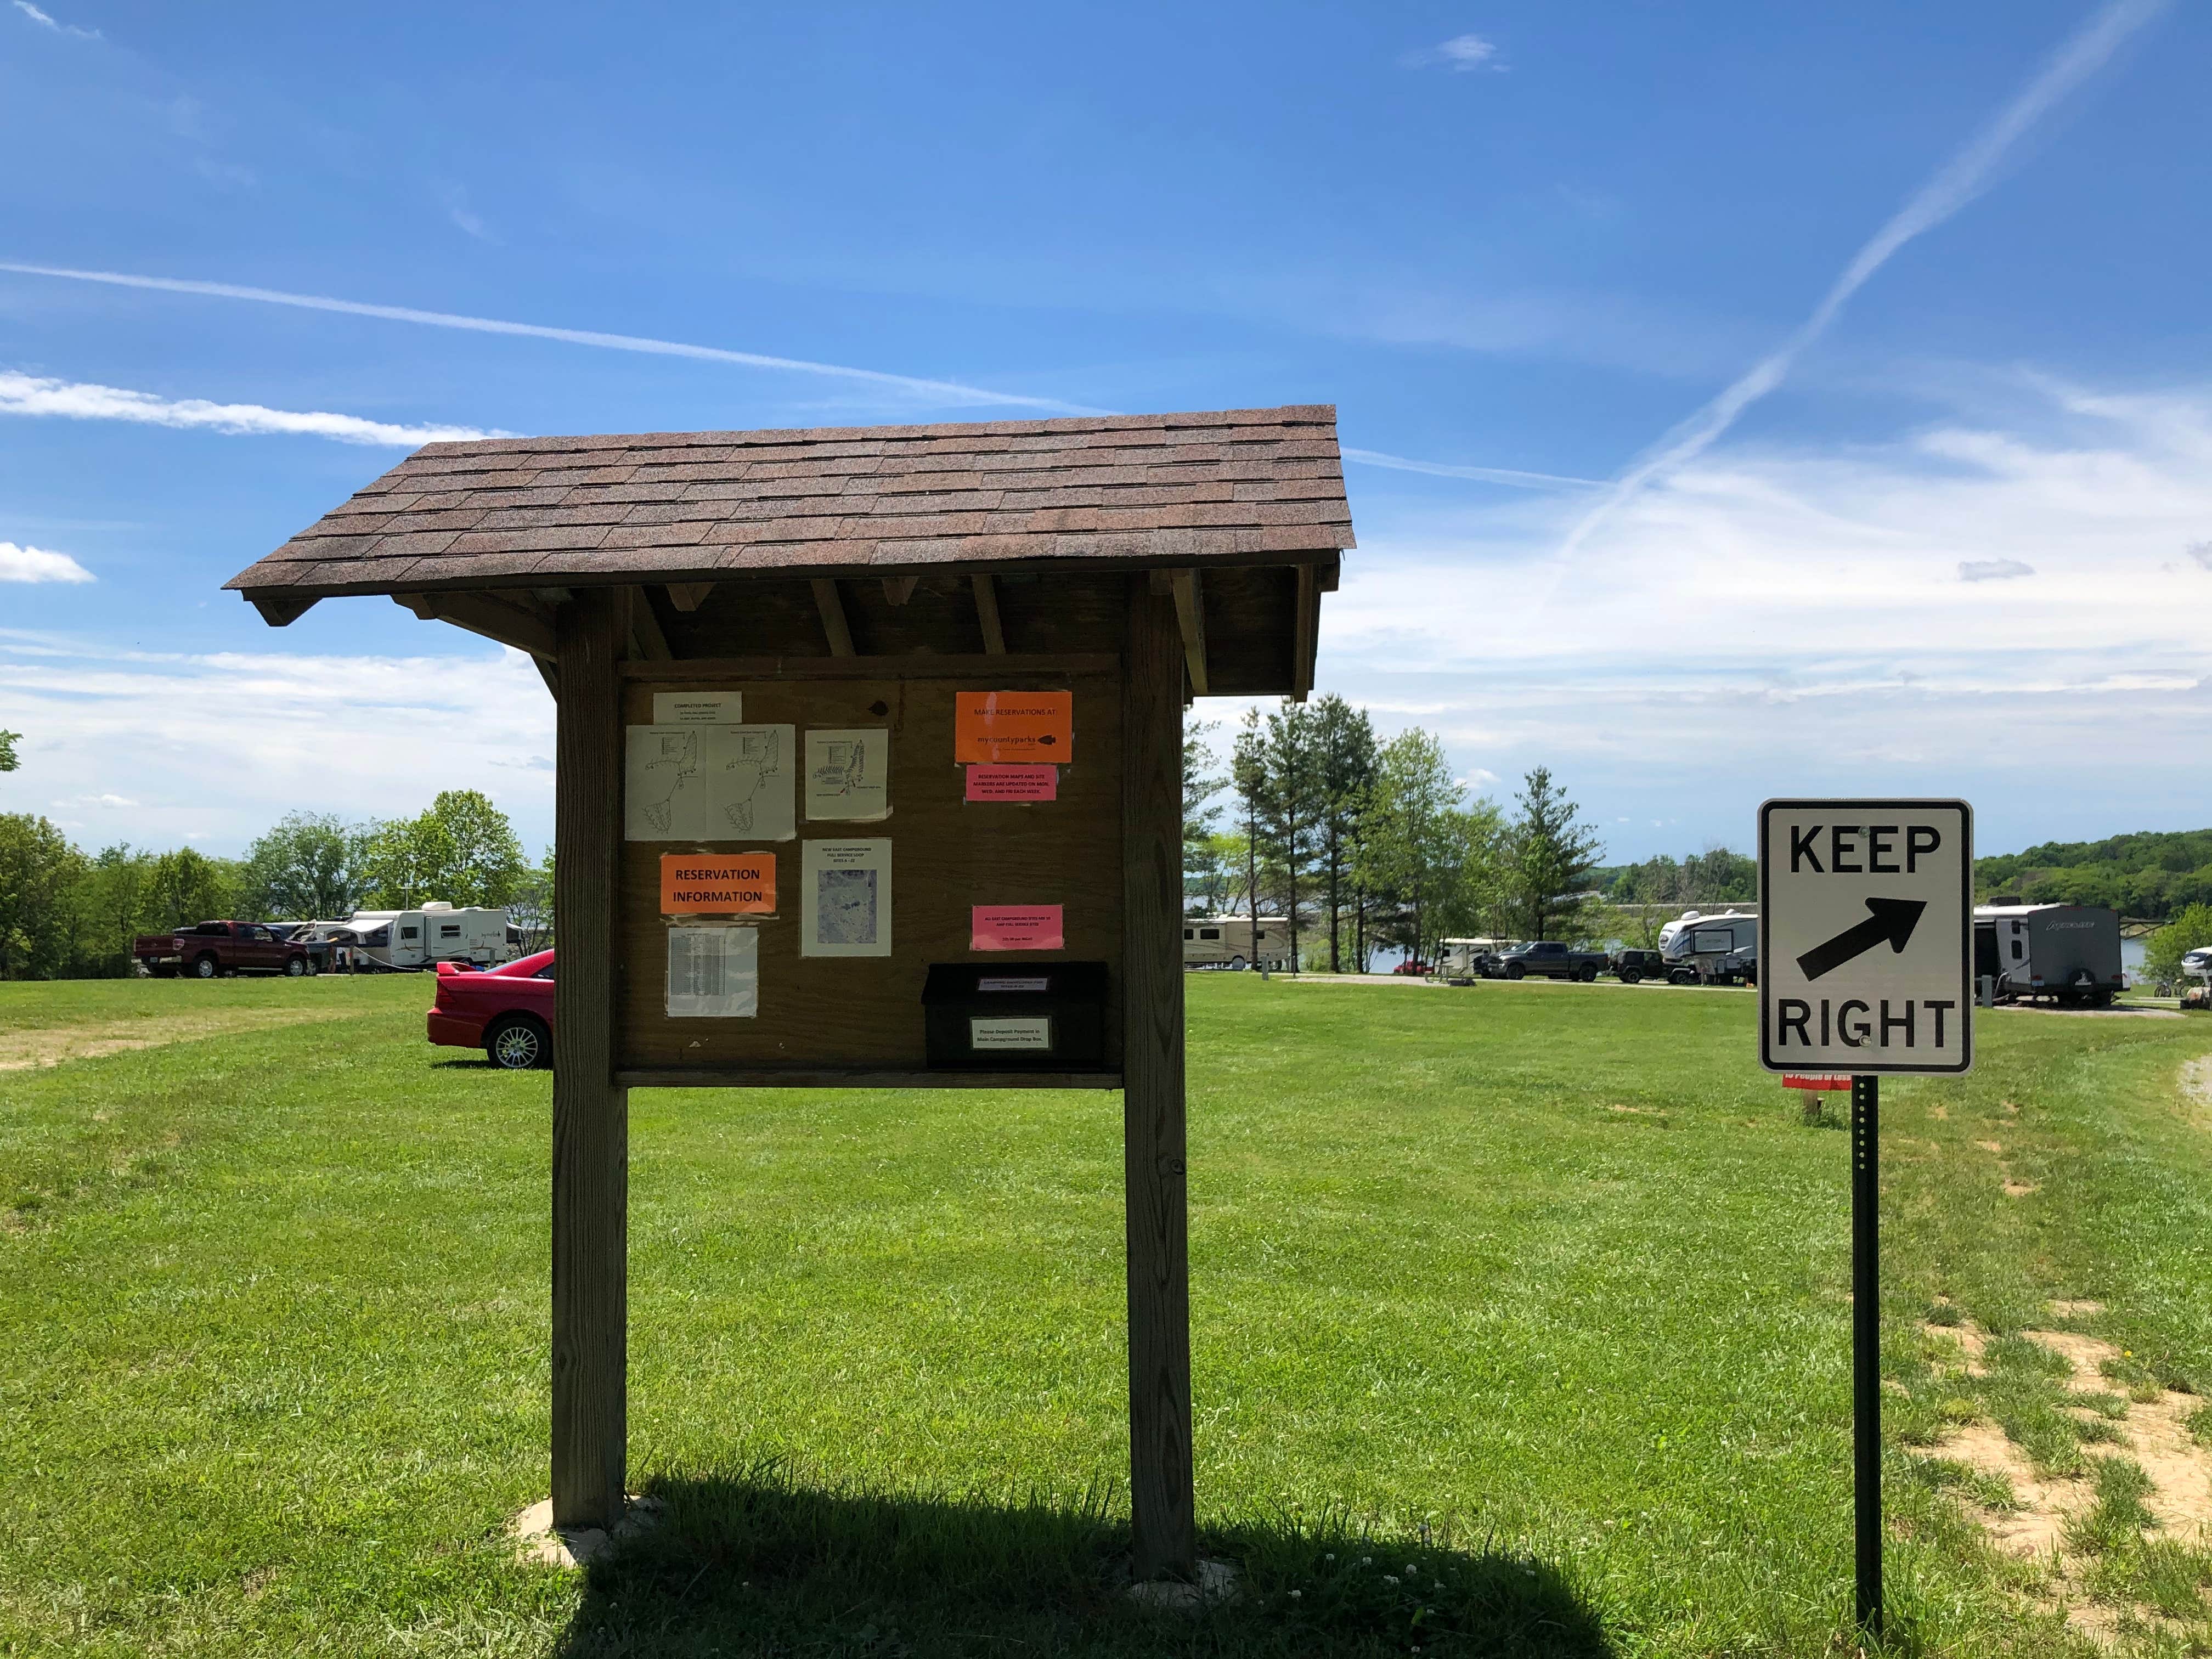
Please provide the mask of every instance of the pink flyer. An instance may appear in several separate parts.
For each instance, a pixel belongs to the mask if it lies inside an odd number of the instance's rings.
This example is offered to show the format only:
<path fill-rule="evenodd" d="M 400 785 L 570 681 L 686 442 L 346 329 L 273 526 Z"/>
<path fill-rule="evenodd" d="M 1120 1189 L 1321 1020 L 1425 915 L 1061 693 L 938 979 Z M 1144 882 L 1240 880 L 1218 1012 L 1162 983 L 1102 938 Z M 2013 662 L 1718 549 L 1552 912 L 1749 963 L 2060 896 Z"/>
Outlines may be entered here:
<path fill-rule="evenodd" d="M 1054 905 L 978 905 L 971 908 L 971 951 L 1059 951 L 1063 949 L 1063 906 Z"/>
<path fill-rule="evenodd" d="M 1056 799 L 1059 768 L 1056 764 L 1003 763 L 978 763 L 967 766 L 964 799 L 969 802 L 1049 802 Z"/>

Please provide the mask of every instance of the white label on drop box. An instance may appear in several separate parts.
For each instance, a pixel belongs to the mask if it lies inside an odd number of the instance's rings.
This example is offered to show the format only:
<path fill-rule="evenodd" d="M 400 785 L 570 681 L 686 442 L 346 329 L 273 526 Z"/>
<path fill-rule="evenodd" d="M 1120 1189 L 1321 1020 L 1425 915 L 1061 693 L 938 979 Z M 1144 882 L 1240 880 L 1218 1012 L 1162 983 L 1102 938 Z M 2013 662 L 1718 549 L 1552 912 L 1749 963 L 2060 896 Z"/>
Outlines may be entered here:
<path fill-rule="evenodd" d="M 1052 1046 L 1051 1021 L 1049 1016 L 1022 1017 L 970 1018 L 970 1048 L 976 1051 L 996 1050 L 1049 1051 Z"/>
<path fill-rule="evenodd" d="M 1050 988 L 1048 976 L 987 976 L 978 979 L 977 988 L 979 992 L 1012 993 L 1047 993 Z"/>

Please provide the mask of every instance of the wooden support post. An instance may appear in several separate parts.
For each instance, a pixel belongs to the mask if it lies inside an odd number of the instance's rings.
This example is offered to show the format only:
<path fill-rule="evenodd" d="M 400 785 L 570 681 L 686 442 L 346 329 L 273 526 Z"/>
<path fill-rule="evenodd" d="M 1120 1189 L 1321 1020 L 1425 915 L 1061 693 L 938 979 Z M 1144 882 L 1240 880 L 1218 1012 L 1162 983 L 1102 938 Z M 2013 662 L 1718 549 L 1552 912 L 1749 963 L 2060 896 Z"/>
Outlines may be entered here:
<path fill-rule="evenodd" d="M 1171 584 L 1190 688 L 1194 696 L 1209 695 L 1201 574 L 1194 568 L 1171 572 Z"/>
<path fill-rule="evenodd" d="M 556 982 L 551 1200 L 552 1364 L 551 1492 L 556 1527 L 611 1527 L 623 1513 L 626 1447 L 627 1091 L 614 1084 L 616 866 L 620 848 L 622 761 L 619 666 L 629 628 L 628 595 L 618 589 L 581 589 L 556 614 L 557 666 L 561 686 L 556 728 L 556 909 L 561 928 L 562 971 Z"/>
<path fill-rule="evenodd" d="M 1188 1314 L 1183 968 L 1182 963 L 1182 712 L 1185 666 L 1175 603 L 1140 575 L 1131 579 L 1123 704 L 1124 981 L 1122 989 L 1131 1485 L 1136 1577 L 1188 1577 L 1195 1569 Z"/>
<path fill-rule="evenodd" d="M 975 574 L 970 579 L 986 654 L 1006 655 L 1006 645 L 993 577 L 988 574 Z"/>
<path fill-rule="evenodd" d="M 850 657 L 855 654 L 852 635 L 836 581 L 830 579 L 812 579 L 811 585 L 819 611 L 830 654 L 838 657 Z"/>
<path fill-rule="evenodd" d="M 904 576 L 883 578 L 883 586 L 887 604 L 895 607 L 905 605 L 911 599 L 918 586 L 920 576 L 916 574 L 908 574 Z"/>

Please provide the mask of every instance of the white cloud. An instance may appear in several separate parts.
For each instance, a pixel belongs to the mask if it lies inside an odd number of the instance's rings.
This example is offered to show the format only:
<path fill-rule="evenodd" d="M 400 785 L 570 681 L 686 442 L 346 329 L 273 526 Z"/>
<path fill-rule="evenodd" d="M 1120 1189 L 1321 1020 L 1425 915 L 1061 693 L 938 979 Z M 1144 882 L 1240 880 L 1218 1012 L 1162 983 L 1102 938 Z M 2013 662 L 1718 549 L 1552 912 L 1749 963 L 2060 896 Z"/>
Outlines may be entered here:
<path fill-rule="evenodd" d="M 0 582 L 33 583 L 58 582 L 76 584 L 92 582 L 97 579 L 70 555 L 0 540 Z"/>
<path fill-rule="evenodd" d="M 231 299 L 410 323 L 421 325 L 547 340 L 602 349 L 728 363 L 745 367 L 791 371 L 864 382 L 876 387 L 924 398 L 935 404 L 1015 405 L 1059 414 L 1096 414 L 1109 412 L 1057 399 L 998 392 L 946 380 L 603 331 L 570 329 L 298 294 L 234 284 L 53 267 L 0 260 L 0 270 L 134 289 Z"/>
<path fill-rule="evenodd" d="M 501 763 L 552 753 L 554 707 L 527 659 L 441 626 L 422 629 L 422 656 L 332 656 L 267 652 L 191 654 L 117 650 L 64 635 L 0 632 L 0 727 L 26 733 L 21 770 L 0 781 L 0 788 L 29 787 L 76 806 L 112 810 L 122 800 L 139 801 L 126 826 L 133 842 L 171 846 L 190 836 L 217 851 L 237 852 L 285 812 L 307 805 L 356 820 L 420 811 L 443 788 L 482 787 L 514 817 L 526 841 L 540 843 L 551 836 L 551 771 Z M 93 812 L 102 836 L 119 827 Z"/>
<path fill-rule="evenodd" d="M 1857 252 L 1802 325 L 1779 346 L 1668 434 L 1623 475 L 1607 495 L 1571 528 L 1561 546 L 1562 562 L 1609 516 L 1665 474 L 1692 462 L 1730 428 L 1743 410 L 1782 384 L 1797 358 L 1830 328 L 1850 298 L 1907 242 L 1947 221 L 1977 196 L 2004 155 L 2043 116 L 2107 62 L 2125 40 L 2164 11 L 2168 0 L 2107 0 L 2106 6 L 2050 58 L 2042 69 L 1984 131 L 1946 163 Z"/>
<path fill-rule="evenodd" d="M 114 420 L 239 434 L 285 434 L 312 435 L 354 444 L 414 447 L 427 442 L 507 434 L 465 427 L 434 424 L 401 425 L 334 413 L 280 410 L 257 404 L 219 404 L 202 399 L 167 400 L 147 392 L 0 371 L 0 414 L 88 420 Z"/>
<path fill-rule="evenodd" d="M 32 21 L 51 31 L 80 39 L 98 40 L 101 38 L 99 31 L 64 24 L 28 0 L 13 0 L 14 7 Z"/>
<path fill-rule="evenodd" d="M 1960 562 L 1958 567 L 1959 580 L 1968 582 L 1976 582 L 2014 579 L 2033 575 L 2035 571 L 2033 566 L 2016 559 L 1996 559 L 1993 560 Z"/>
<path fill-rule="evenodd" d="M 2212 571 L 2212 541 L 2205 541 L 2191 544 L 2185 550 L 2189 557 L 2207 571 Z"/>
<path fill-rule="evenodd" d="M 442 187 L 440 192 L 449 222 L 472 238 L 496 245 L 500 240 L 490 232 L 483 218 L 471 207 L 465 187 L 456 184 Z"/>
<path fill-rule="evenodd" d="M 1483 70 L 1499 70 L 1504 67 L 1496 62 L 1497 50 L 1495 44 L 1478 34 L 1469 33 L 1453 37 L 1425 50 L 1409 54 L 1404 61 L 1411 68 L 1442 64 L 1457 73 Z"/>
<path fill-rule="evenodd" d="M 2212 593 L 2198 562 L 2175 558 L 2212 526 L 2212 387 L 2114 396 L 2018 378 L 2003 418 L 1960 421 L 1873 443 L 1800 450 L 1730 443 L 1656 483 L 1593 536 L 1571 592 L 1555 599 L 1547 550 L 1582 503 L 1572 495 L 1490 495 L 1449 511 L 1410 499 L 1364 509 L 1362 543 L 1323 611 L 1322 685 L 1370 706 L 1385 732 L 1418 722 L 1445 737 L 1462 775 L 1478 765 L 1510 778 L 1539 761 L 1557 764 L 1597 811 L 1648 817 L 1656 796 L 1681 796 L 1684 825 L 1738 844 L 1761 793 L 1954 789 L 2004 777 L 2007 810 L 2070 814 L 2094 834 L 2151 825 L 2187 786 L 2172 779 L 2172 755 L 2212 747 Z M 1961 583 L 1961 565 L 2031 566 L 2034 580 Z M 2054 769 L 2084 780 L 2061 801 L 2031 779 Z"/>

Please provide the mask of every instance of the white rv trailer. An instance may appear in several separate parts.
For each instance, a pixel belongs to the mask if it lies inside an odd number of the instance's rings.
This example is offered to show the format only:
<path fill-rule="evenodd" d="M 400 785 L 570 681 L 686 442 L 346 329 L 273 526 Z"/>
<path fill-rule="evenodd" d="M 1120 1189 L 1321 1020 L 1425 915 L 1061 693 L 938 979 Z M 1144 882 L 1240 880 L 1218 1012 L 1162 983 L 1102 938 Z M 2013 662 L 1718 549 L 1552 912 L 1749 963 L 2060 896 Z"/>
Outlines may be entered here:
<path fill-rule="evenodd" d="M 1447 939 L 1439 941 L 1435 977 L 1453 981 L 1469 981 L 1480 975 L 1477 962 L 1480 957 L 1501 952 L 1518 942 L 1510 939 L 1479 937 Z"/>
<path fill-rule="evenodd" d="M 1756 914 L 1733 908 L 1709 915 L 1692 909 L 1660 929 L 1659 948 L 1671 981 L 1680 983 L 1747 979 L 1756 974 L 1759 942 L 1759 919 Z"/>
<path fill-rule="evenodd" d="M 1994 903 L 1974 908 L 1976 978 L 1994 978 L 1996 998 L 2004 1002 L 2035 998 L 2106 1006 L 2124 985 L 2118 915 L 2106 907 L 2060 904 Z"/>
<path fill-rule="evenodd" d="M 1240 969 L 1255 965 L 1278 970 L 1286 967 L 1290 946 L 1289 921 L 1284 917 L 1265 916 L 1187 916 L 1184 920 L 1183 961 L 1186 968 L 1206 967 Z"/>
<path fill-rule="evenodd" d="M 346 953 L 352 966 L 383 969 L 420 969 L 444 961 L 487 967 L 515 959 L 516 952 L 503 907 L 457 907 L 434 900 L 414 910 L 358 910 L 348 921 L 316 922 L 309 936 L 330 942 Z"/>

